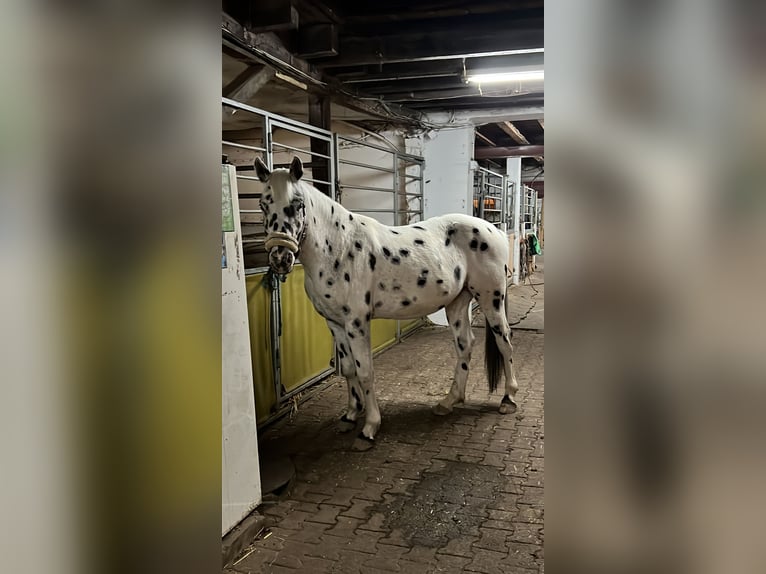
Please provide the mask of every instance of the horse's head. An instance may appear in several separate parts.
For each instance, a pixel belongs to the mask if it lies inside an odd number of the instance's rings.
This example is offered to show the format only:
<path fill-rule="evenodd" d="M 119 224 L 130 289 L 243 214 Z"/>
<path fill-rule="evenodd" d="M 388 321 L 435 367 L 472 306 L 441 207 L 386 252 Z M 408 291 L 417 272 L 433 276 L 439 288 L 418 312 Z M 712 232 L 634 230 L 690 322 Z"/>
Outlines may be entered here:
<path fill-rule="evenodd" d="M 265 246 L 269 256 L 269 263 L 273 271 L 278 274 L 288 274 L 292 269 L 305 232 L 306 217 L 303 191 L 298 183 L 303 174 L 303 167 L 300 159 L 294 156 L 289 169 L 275 169 L 272 173 L 258 156 L 255 161 L 255 170 L 260 181 L 266 184 L 260 203 L 264 216 L 264 223 L 266 234 Z"/>

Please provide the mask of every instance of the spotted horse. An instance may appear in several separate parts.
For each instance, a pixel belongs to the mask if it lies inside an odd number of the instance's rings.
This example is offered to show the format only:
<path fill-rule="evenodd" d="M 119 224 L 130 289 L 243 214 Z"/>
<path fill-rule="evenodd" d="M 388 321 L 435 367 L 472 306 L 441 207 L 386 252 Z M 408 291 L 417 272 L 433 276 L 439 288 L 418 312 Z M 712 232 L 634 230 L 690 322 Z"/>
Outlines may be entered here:
<path fill-rule="evenodd" d="M 343 432 L 353 430 L 361 413 L 365 413 L 364 425 L 352 448 L 365 451 L 372 446 L 381 423 L 381 415 L 375 393 L 369 322 L 374 318 L 407 319 L 422 317 L 444 308 L 453 333 L 458 358 L 450 391 L 433 409 L 438 416 L 450 413 L 455 405 L 464 401 L 473 341 L 469 311 L 470 302 L 475 298 L 485 315 L 487 328 L 485 345 L 486 369 L 490 392 L 496 390 L 502 371 L 505 376 L 505 393 L 498 410 L 504 414 L 515 411 L 518 385 L 513 372 L 511 333 L 505 311 L 505 297 L 509 248 L 506 236 L 484 220 L 460 214 L 438 216 L 413 225 L 389 227 L 369 217 L 352 213 L 302 179 L 303 167 L 299 158 L 294 157 L 289 168 L 270 171 L 259 157 L 255 162 L 255 170 L 260 181 L 266 184 L 261 198 L 269 263 L 275 274 L 284 275 L 291 271 L 298 256 L 305 269 L 305 289 L 316 310 L 325 318 L 334 337 L 342 372 L 348 383 L 348 408 L 338 424 Z"/>

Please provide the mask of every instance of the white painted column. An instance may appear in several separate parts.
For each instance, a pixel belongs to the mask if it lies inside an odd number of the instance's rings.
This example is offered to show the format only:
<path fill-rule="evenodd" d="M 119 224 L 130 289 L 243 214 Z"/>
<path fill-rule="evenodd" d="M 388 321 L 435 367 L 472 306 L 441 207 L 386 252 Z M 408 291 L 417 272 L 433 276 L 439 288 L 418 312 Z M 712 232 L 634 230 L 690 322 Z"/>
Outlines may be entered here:
<path fill-rule="evenodd" d="M 422 152 L 425 161 L 424 178 L 424 219 L 440 215 L 454 213 L 472 214 L 473 184 L 471 168 L 474 150 L 474 126 L 467 126 L 459 128 L 439 130 L 423 137 Z M 436 324 L 444 326 L 448 325 L 445 312 L 443 309 L 429 316 L 430 320 Z"/>
<path fill-rule="evenodd" d="M 513 227 L 509 227 L 509 231 L 514 233 L 515 239 L 512 246 L 513 263 L 512 270 L 512 284 L 516 285 L 519 284 L 520 255 L 519 246 L 519 240 L 521 236 L 520 228 L 522 189 L 521 164 L 521 158 L 506 158 L 506 172 L 510 181 L 513 182 L 514 201 L 513 214 Z"/>

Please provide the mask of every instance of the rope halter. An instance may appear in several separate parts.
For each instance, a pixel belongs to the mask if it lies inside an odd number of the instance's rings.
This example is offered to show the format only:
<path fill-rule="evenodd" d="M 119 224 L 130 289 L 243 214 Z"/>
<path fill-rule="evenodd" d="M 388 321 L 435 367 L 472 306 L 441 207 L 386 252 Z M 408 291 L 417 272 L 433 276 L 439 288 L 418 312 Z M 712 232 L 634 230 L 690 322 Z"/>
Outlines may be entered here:
<path fill-rule="evenodd" d="M 273 232 L 265 239 L 265 247 L 267 251 L 271 251 L 273 247 L 283 246 L 289 249 L 293 254 L 297 254 L 300 249 L 300 244 L 289 234 L 281 232 Z"/>

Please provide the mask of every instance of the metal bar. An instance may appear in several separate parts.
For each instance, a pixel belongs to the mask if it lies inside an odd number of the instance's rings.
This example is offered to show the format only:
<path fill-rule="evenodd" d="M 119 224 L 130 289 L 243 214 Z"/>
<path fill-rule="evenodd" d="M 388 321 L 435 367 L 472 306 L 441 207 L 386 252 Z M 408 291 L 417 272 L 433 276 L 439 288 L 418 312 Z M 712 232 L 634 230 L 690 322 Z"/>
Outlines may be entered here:
<path fill-rule="evenodd" d="M 330 168 L 331 174 L 331 198 L 334 200 L 339 201 L 338 196 L 339 192 L 338 187 L 337 174 L 339 173 L 338 156 L 338 147 L 337 134 L 333 134 L 333 141 L 330 149 L 330 153 L 332 157 Z M 335 363 L 339 365 L 339 362 Z"/>
<path fill-rule="evenodd" d="M 238 179 L 251 180 L 256 181 L 260 181 L 260 179 L 259 178 L 255 176 L 251 176 L 237 175 L 236 178 Z"/>
<path fill-rule="evenodd" d="M 256 151 L 265 151 L 265 148 L 262 147 L 250 146 L 227 141 L 222 141 L 222 146 L 228 146 L 238 148 L 246 149 Z"/>
<path fill-rule="evenodd" d="M 265 110 L 244 104 L 235 100 L 223 97 L 222 100 L 222 104 L 233 108 L 260 115 L 264 117 L 276 120 L 281 124 L 292 127 L 302 128 L 305 124 L 277 114 L 274 114 Z M 332 132 L 330 131 L 319 128 L 311 128 L 318 134 L 323 135 L 328 139 L 332 139 Z"/>
<path fill-rule="evenodd" d="M 245 276 L 249 276 L 253 275 L 262 274 L 268 272 L 269 267 L 257 267 L 255 268 L 246 268 L 245 271 Z"/>
<path fill-rule="evenodd" d="M 269 116 L 264 116 L 263 121 L 263 130 L 265 141 L 265 156 L 266 164 L 269 169 L 273 169 L 273 157 L 272 138 L 270 120 Z"/>
<path fill-rule="evenodd" d="M 315 132 L 314 129 L 319 130 L 321 128 L 313 128 L 313 126 L 309 129 L 303 124 L 298 123 L 294 124 L 285 123 L 284 121 L 274 119 L 271 123 L 276 129 L 282 129 L 310 137 L 320 139 L 324 141 L 331 142 L 332 140 L 330 132 L 323 130 Z"/>
<path fill-rule="evenodd" d="M 264 213 L 260 210 L 256 210 L 240 209 L 239 212 L 242 213 Z"/>
<path fill-rule="evenodd" d="M 423 157 L 417 156 L 411 154 L 405 153 L 399 153 L 399 158 L 407 163 L 415 163 L 423 165 L 425 164 Z"/>
<path fill-rule="evenodd" d="M 382 188 L 367 186 L 362 186 L 343 184 L 341 183 L 339 187 L 344 188 L 370 191 L 381 192 L 395 193 L 395 189 Z"/>
<path fill-rule="evenodd" d="M 375 149 L 388 153 L 392 154 L 396 154 L 396 151 L 378 145 L 354 139 L 346 136 L 338 135 L 339 140 L 347 141 L 358 145 Z"/>
<path fill-rule="evenodd" d="M 331 157 L 317 152 L 313 152 L 285 144 L 280 143 L 276 141 L 272 141 L 272 146 L 276 146 L 278 147 L 287 149 L 306 154 L 308 155 L 321 157 L 327 159 Z"/>
<path fill-rule="evenodd" d="M 479 217 L 484 220 L 484 213 L 485 211 L 484 207 L 485 185 L 485 180 L 486 176 L 485 171 L 480 171 L 480 194 L 479 213 Z"/>
<path fill-rule="evenodd" d="M 501 178 L 504 176 L 498 172 L 494 172 L 487 168 L 481 167 L 479 167 L 478 170 L 497 177 Z"/>
<path fill-rule="evenodd" d="M 350 161 L 352 160 L 339 159 L 338 163 L 342 164 L 351 165 L 359 167 L 368 168 L 386 172 L 393 172 L 393 170 L 381 166 L 377 166 L 369 164 L 365 164 L 358 162 Z"/>
<path fill-rule="evenodd" d="M 358 210 L 351 210 L 353 214 L 354 213 L 393 213 L 392 210 L 380 209 L 360 209 Z"/>
<path fill-rule="evenodd" d="M 393 221 L 394 225 L 398 225 L 400 220 L 399 216 L 398 207 L 398 154 L 395 153 L 393 157 L 393 166 L 392 177 L 394 193 L 393 194 L 393 206 L 394 214 Z M 398 322 L 397 320 L 397 334 L 398 332 Z M 398 333 L 397 336 L 398 339 Z"/>
<path fill-rule="evenodd" d="M 314 183 L 320 183 L 330 185 L 331 183 L 332 182 L 321 180 L 304 177 L 300 179 L 303 181 L 308 181 Z"/>

